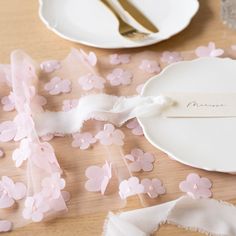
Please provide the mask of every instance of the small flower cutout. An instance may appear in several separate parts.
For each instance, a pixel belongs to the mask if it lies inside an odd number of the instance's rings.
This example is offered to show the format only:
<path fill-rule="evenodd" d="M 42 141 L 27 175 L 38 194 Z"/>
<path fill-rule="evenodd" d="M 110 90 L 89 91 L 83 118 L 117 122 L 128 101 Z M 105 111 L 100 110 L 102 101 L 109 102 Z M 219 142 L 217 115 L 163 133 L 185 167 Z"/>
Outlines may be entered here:
<path fill-rule="evenodd" d="M 147 73 L 158 73 L 162 70 L 161 69 L 159 65 L 156 61 L 152 60 L 149 60 L 145 59 L 144 61 L 143 59 L 139 67 L 140 69 Z"/>
<path fill-rule="evenodd" d="M 162 184 L 160 180 L 156 178 L 152 179 L 143 179 L 141 182 L 141 183 L 144 187 L 144 193 L 149 194 L 147 195 L 151 198 L 155 198 L 165 193 L 165 189 Z"/>
<path fill-rule="evenodd" d="M 14 204 L 16 200 L 19 200 L 25 197 L 26 193 L 26 187 L 23 183 L 19 182 L 14 183 L 12 179 L 6 176 L 2 176 L 0 183 L 0 208 L 6 208 L 10 207 Z"/>
<path fill-rule="evenodd" d="M 0 123 L 0 141 L 3 142 L 7 142 L 13 139 L 14 139 L 15 135 L 16 135 L 17 129 L 16 124 L 12 121 L 7 121 Z"/>
<path fill-rule="evenodd" d="M 177 52 L 172 52 L 166 51 L 162 53 L 161 60 L 163 62 L 169 64 L 180 61 L 184 58 L 181 57 L 181 54 Z"/>
<path fill-rule="evenodd" d="M 130 54 L 114 54 L 110 55 L 110 64 L 114 65 L 125 64 L 129 63 L 130 61 Z"/>
<path fill-rule="evenodd" d="M 44 213 L 46 213 L 50 208 L 49 206 L 43 197 L 42 194 L 38 193 L 31 197 L 27 197 L 25 201 L 25 207 L 22 213 L 23 217 L 26 219 L 32 219 L 33 222 L 41 222 L 44 217 Z"/>
<path fill-rule="evenodd" d="M 213 42 L 209 42 L 208 46 L 201 46 L 199 47 L 195 50 L 195 54 L 199 57 L 217 57 L 221 56 L 224 52 L 224 50 L 222 49 L 216 49 L 215 43 Z"/>
<path fill-rule="evenodd" d="M 212 183 L 211 182 L 208 178 L 202 177 L 201 178 L 198 174 L 192 173 L 188 175 L 185 181 L 182 181 L 179 185 L 180 190 L 187 193 L 190 196 L 195 199 L 204 198 L 208 198 L 212 196 L 212 193 L 210 189 L 212 187 Z"/>
<path fill-rule="evenodd" d="M 107 75 L 107 79 L 110 83 L 112 86 L 125 85 L 129 85 L 131 83 L 132 79 L 133 76 L 131 72 L 127 70 L 119 68 L 117 68 L 113 70 L 112 73 L 111 73 Z"/>
<path fill-rule="evenodd" d="M 94 138 L 92 134 L 88 132 L 83 132 L 85 133 L 76 133 L 72 135 L 74 140 L 73 139 L 72 146 L 73 147 L 78 147 L 83 150 L 88 149 L 91 145 L 92 144 L 96 143 L 96 138 Z"/>
<path fill-rule="evenodd" d="M 85 188 L 87 191 L 94 192 L 98 192 L 100 191 L 102 195 L 104 195 L 110 180 L 112 176 L 112 166 L 107 161 L 102 167 L 96 166 L 91 166 L 86 169 L 85 174 L 88 179 L 85 184 Z"/>
<path fill-rule="evenodd" d="M 131 130 L 133 134 L 138 136 L 143 135 L 143 131 L 142 128 L 139 123 L 137 119 L 136 118 L 132 120 L 127 123 L 126 127 L 129 129 L 131 129 Z"/>
<path fill-rule="evenodd" d="M 88 62 L 91 66 L 96 66 L 97 62 L 97 57 L 95 53 L 93 52 L 86 53 L 84 50 L 80 49 L 80 51 L 82 55 L 84 60 Z"/>
<path fill-rule="evenodd" d="M 129 160 L 132 163 L 129 163 L 129 167 L 132 172 L 138 172 L 142 170 L 145 171 L 151 171 L 153 168 L 153 163 L 155 159 L 153 155 L 150 153 L 145 153 L 140 149 L 136 148 L 131 150 L 131 154 L 125 156 L 125 159 Z"/>
<path fill-rule="evenodd" d="M 14 150 L 13 155 L 12 153 L 12 158 L 15 162 L 16 167 L 20 167 L 23 163 L 26 160 L 30 157 L 31 153 L 31 145 L 29 139 L 25 139 L 27 138 L 20 140 L 20 147 Z"/>
<path fill-rule="evenodd" d="M 14 96 L 12 92 L 9 92 L 11 93 L 7 96 L 4 96 L 1 100 L 1 102 L 3 106 L 3 110 L 6 111 L 11 111 L 15 109 L 15 107 Z"/>
<path fill-rule="evenodd" d="M 5 220 L 0 220 L 0 232 L 7 232 L 12 230 L 13 225 L 11 221 Z"/>
<path fill-rule="evenodd" d="M 142 193 L 144 192 L 144 186 L 141 184 L 140 183 L 138 178 L 136 177 L 131 177 L 127 180 L 124 180 L 120 183 L 119 188 L 119 194 L 121 198 L 121 199 L 125 199 L 130 196 Z"/>
<path fill-rule="evenodd" d="M 50 61 L 45 61 L 40 64 L 40 67 L 43 72 L 47 73 L 51 73 L 60 68 L 61 68 L 61 64 L 60 61 L 54 60 L 48 60 Z"/>
<path fill-rule="evenodd" d="M 63 80 L 59 77 L 53 77 L 49 82 L 45 84 L 44 89 L 49 92 L 49 94 L 53 95 L 57 95 L 61 93 L 69 93 L 71 90 L 71 81 L 66 79 Z"/>
<path fill-rule="evenodd" d="M 100 143 L 104 145 L 109 145 L 113 144 L 122 146 L 124 143 L 123 138 L 124 140 L 125 135 L 124 134 L 121 130 L 117 129 L 111 124 L 105 124 L 103 130 L 97 133 L 98 134 L 94 137 L 97 139 L 99 139 Z"/>
<path fill-rule="evenodd" d="M 76 99 L 67 100 L 69 99 L 65 100 L 64 99 L 62 109 L 65 113 L 66 112 L 74 108 L 76 108 L 79 102 L 79 101 L 80 100 Z"/>
<path fill-rule="evenodd" d="M 43 196 L 47 198 L 58 199 L 61 195 L 61 190 L 64 189 L 65 185 L 65 181 L 64 179 L 60 177 L 60 173 L 56 172 L 49 177 L 44 178 L 41 183 L 42 187 L 43 187 L 42 192 Z"/>
<path fill-rule="evenodd" d="M 89 74 L 83 76 L 78 79 L 78 82 L 80 86 L 81 86 L 83 90 L 88 91 L 94 89 L 103 89 L 104 87 L 104 83 L 106 82 L 104 78 L 101 77 L 94 74 L 89 73 Z"/>

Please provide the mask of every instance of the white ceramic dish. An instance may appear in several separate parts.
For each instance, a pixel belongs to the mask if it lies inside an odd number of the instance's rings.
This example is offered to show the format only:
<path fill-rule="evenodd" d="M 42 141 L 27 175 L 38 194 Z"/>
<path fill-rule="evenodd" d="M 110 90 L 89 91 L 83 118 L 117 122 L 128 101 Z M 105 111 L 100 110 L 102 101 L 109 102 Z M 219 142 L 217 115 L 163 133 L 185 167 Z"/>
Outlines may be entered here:
<path fill-rule="evenodd" d="M 145 0 L 145 5 L 142 0 L 130 0 L 133 4 L 143 12 L 158 28 L 160 32 L 152 34 L 144 40 L 140 41 L 133 41 L 121 36 L 118 31 L 118 22 L 116 18 L 99 0 L 40 0 L 39 15 L 42 20 L 48 28 L 63 38 L 80 43 L 101 48 L 128 48 L 145 46 L 153 44 L 169 38 L 181 31 L 189 24 L 192 18 L 196 13 L 199 7 L 198 0 Z"/>
<path fill-rule="evenodd" d="M 138 118 L 143 128 L 146 138 L 156 147 L 167 153 L 170 156 L 180 162 L 191 166 L 212 171 L 216 171 L 232 173 L 236 173 L 236 118 L 168 118 L 160 117 Z M 227 58 L 202 58 L 191 61 L 185 61 L 170 65 L 160 74 L 150 79 L 145 85 L 143 89 L 143 96 L 152 96 L 164 94 L 167 92 L 199 92 L 214 93 L 218 92 L 229 93 L 236 93 L 236 60 L 232 60 Z"/>

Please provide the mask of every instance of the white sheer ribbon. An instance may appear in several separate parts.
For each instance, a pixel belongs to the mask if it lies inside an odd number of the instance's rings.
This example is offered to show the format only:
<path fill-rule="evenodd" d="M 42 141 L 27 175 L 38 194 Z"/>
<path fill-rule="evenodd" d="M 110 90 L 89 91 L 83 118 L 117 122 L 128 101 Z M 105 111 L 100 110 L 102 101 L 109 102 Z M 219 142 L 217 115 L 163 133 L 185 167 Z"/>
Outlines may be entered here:
<path fill-rule="evenodd" d="M 212 235 L 231 236 L 236 235 L 236 226 L 235 222 L 236 216 L 236 207 L 227 203 L 218 201 L 213 199 L 201 199 L 195 200 L 187 196 L 185 196 L 163 204 L 136 210 L 130 211 L 115 215 L 113 213 L 109 213 L 104 228 L 104 236 L 146 236 L 150 235 L 158 229 L 161 224 L 167 223 L 172 224 L 188 229 Z"/>
<path fill-rule="evenodd" d="M 170 98 L 162 96 L 152 97 L 143 97 L 139 96 L 129 97 L 120 97 L 104 94 L 92 94 L 80 98 L 79 103 L 77 107 L 67 112 L 52 112 L 48 111 L 40 113 L 34 114 L 34 120 L 36 124 L 37 133 L 40 136 L 50 133 L 55 133 L 57 132 L 67 134 L 78 132 L 81 128 L 85 120 L 94 119 L 104 121 L 108 121 L 118 126 L 122 125 L 123 123 L 132 118 L 137 117 L 149 116 L 157 114 L 160 114 L 162 110 L 167 108 L 172 104 L 172 100 Z"/>

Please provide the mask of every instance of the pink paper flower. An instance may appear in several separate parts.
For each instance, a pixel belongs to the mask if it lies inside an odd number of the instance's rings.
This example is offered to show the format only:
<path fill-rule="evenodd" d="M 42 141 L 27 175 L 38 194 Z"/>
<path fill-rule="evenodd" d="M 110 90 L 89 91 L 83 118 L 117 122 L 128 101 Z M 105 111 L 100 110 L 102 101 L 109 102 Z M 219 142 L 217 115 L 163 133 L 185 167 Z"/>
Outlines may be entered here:
<path fill-rule="evenodd" d="M 125 158 L 131 162 L 130 164 L 129 162 L 129 167 L 132 172 L 138 172 L 142 170 L 145 171 L 151 171 L 153 168 L 153 163 L 155 159 L 153 155 L 150 153 L 145 153 L 140 149 L 136 148 L 131 150 L 131 154 L 125 156 Z"/>
<path fill-rule="evenodd" d="M 137 119 L 136 118 L 132 120 L 127 123 L 126 127 L 129 129 L 131 129 L 131 130 L 134 135 L 139 135 L 137 136 L 142 135 L 143 135 L 143 131 L 142 128 L 139 123 Z"/>
<path fill-rule="evenodd" d="M 203 177 L 201 178 L 198 174 L 192 173 L 188 175 L 185 181 L 182 181 L 179 185 L 180 190 L 187 193 L 190 196 L 195 199 L 204 198 L 208 198 L 212 196 L 212 193 L 210 189 L 212 186 L 212 185 L 211 181 L 207 178 Z"/>
<path fill-rule="evenodd" d="M 119 187 L 119 194 L 121 198 L 121 199 L 125 199 L 130 196 L 137 194 L 143 193 L 144 191 L 144 187 L 143 185 L 139 183 L 139 179 L 136 177 L 131 177 L 127 180 L 123 180 L 120 184 Z"/>
<path fill-rule="evenodd" d="M 72 99 L 70 100 L 65 100 L 63 101 L 63 105 L 62 109 L 65 113 L 66 112 L 76 107 L 77 107 L 77 106 L 79 102 L 79 100 L 77 99 Z"/>
<path fill-rule="evenodd" d="M 59 61 L 55 60 L 48 60 L 50 61 L 45 61 L 40 64 L 40 66 L 41 70 L 45 72 L 46 73 L 51 73 L 60 68 L 61 68 L 61 63 Z"/>
<path fill-rule="evenodd" d="M 114 54 L 110 55 L 110 64 L 114 65 L 125 64 L 129 63 L 130 61 L 130 54 Z"/>
<path fill-rule="evenodd" d="M 78 147 L 83 150 L 87 149 L 91 146 L 89 145 L 96 143 L 96 138 L 94 138 L 92 134 L 88 132 L 83 132 L 85 133 L 76 133 L 72 135 L 74 140 L 73 139 L 72 146 L 73 147 Z"/>
<path fill-rule="evenodd" d="M 152 60 L 149 60 L 146 59 L 142 60 L 142 61 L 139 67 L 139 68 L 145 72 L 150 73 L 158 73 L 162 70 L 161 69 L 159 65 L 156 61 Z"/>
<path fill-rule="evenodd" d="M 99 139 L 101 144 L 105 145 L 109 145 L 113 144 L 122 146 L 124 144 L 123 140 L 125 136 L 123 132 L 121 130 L 117 129 L 111 124 L 105 124 L 103 130 L 97 133 L 98 134 L 94 137 L 97 139 Z"/>
<path fill-rule="evenodd" d="M 55 173 L 51 173 L 53 174 L 49 177 L 44 178 L 41 183 L 41 184 L 43 188 L 42 192 L 43 196 L 47 198 L 58 199 L 61 195 L 61 190 L 65 188 L 65 180 L 62 178 L 61 177 L 60 173 L 56 172 Z"/>
<path fill-rule="evenodd" d="M 3 110 L 6 111 L 11 111 L 15 109 L 15 107 L 14 96 L 12 92 L 9 92 L 11 93 L 7 96 L 4 96 L 1 100 L 2 105 L 3 103 Z"/>
<path fill-rule="evenodd" d="M 47 200 L 46 202 L 42 195 L 38 193 L 31 197 L 27 197 L 25 201 L 25 207 L 22 213 L 23 217 L 26 219 L 32 219 L 33 222 L 41 222 L 44 217 L 44 213 L 45 213 L 50 209 Z"/>
<path fill-rule="evenodd" d="M 3 142 L 7 142 L 11 140 L 15 137 L 17 130 L 16 124 L 12 121 L 7 121 L 0 123 L 0 141 Z"/>
<path fill-rule="evenodd" d="M 97 62 L 97 57 L 95 53 L 93 52 L 86 53 L 84 50 L 80 49 L 80 51 L 82 55 L 84 60 L 87 62 L 92 66 L 96 66 Z"/>
<path fill-rule="evenodd" d="M 0 220 L 0 232 L 7 232 L 12 230 L 13 225 L 11 221 L 5 220 Z"/>
<path fill-rule="evenodd" d="M 141 180 L 141 183 L 144 187 L 144 193 L 149 194 L 147 195 L 151 198 L 155 198 L 165 193 L 165 189 L 162 185 L 161 181 L 160 180 L 156 178 L 152 179 L 146 179 L 148 178 Z"/>
<path fill-rule="evenodd" d="M 143 87 L 144 87 L 144 82 L 143 84 L 139 84 L 136 88 L 136 92 L 141 95 Z"/>
<path fill-rule="evenodd" d="M 15 162 L 16 167 L 20 167 L 24 161 L 28 159 L 30 157 L 31 153 L 31 143 L 29 139 L 25 138 L 26 139 L 22 139 L 20 143 L 20 147 L 14 150 L 12 154 L 12 158 Z"/>
<path fill-rule="evenodd" d="M 198 47 L 195 51 L 195 54 L 199 57 L 217 57 L 221 56 L 224 52 L 224 50 L 222 49 L 216 49 L 215 44 L 214 42 L 209 42 L 208 46 L 202 46 Z"/>
<path fill-rule="evenodd" d="M 6 176 L 2 176 L 2 178 L 0 182 L 0 208 L 6 208 L 10 207 L 14 204 L 16 200 L 19 200 L 25 197 L 26 193 L 26 187 L 23 183 L 19 182 L 14 183 L 13 180 Z"/>
<path fill-rule="evenodd" d="M 16 126 L 17 129 L 16 132 L 14 139 L 14 141 L 18 141 L 24 138 L 29 136 L 34 128 L 34 123 L 32 119 L 31 115 L 24 113 L 18 113 L 18 115 L 16 115 L 13 121 Z"/>
<path fill-rule="evenodd" d="M 163 62 L 169 64 L 183 60 L 183 58 L 182 58 L 180 53 L 178 52 L 172 52 L 166 51 L 162 53 L 161 60 Z"/>
<path fill-rule="evenodd" d="M 61 93 L 69 93 L 71 90 L 71 81 L 66 79 L 63 80 L 59 77 L 53 77 L 49 82 L 45 84 L 44 89 L 49 92 L 49 94 L 53 95 L 57 95 Z"/>
<path fill-rule="evenodd" d="M 86 169 L 85 174 L 88 179 L 85 184 L 85 188 L 87 191 L 94 192 L 98 192 L 100 191 L 103 196 L 105 192 L 110 180 L 112 176 L 112 165 L 106 161 L 104 165 L 102 167 L 96 166 L 91 166 Z"/>
<path fill-rule="evenodd" d="M 78 79 L 78 81 L 79 85 L 83 88 L 82 89 L 87 91 L 91 90 L 95 88 L 96 89 L 103 89 L 104 87 L 104 83 L 106 82 L 104 78 L 101 77 L 94 74 L 89 73 L 89 74 L 83 76 Z"/>
<path fill-rule="evenodd" d="M 133 76 L 131 72 L 127 70 L 119 68 L 116 68 L 112 71 L 113 72 L 107 75 L 107 79 L 110 83 L 113 86 L 124 85 L 128 85 L 132 82 L 132 78 Z"/>

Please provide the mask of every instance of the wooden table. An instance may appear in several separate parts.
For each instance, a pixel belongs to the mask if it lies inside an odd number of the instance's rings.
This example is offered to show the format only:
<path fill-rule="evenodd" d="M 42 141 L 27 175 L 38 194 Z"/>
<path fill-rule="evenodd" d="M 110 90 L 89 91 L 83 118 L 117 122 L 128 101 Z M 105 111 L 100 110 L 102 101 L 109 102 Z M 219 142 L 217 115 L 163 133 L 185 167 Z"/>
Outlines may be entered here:
<path fill-rule="evenodd" d="M 99 55 L 106 55 L 114 52 L 114 50 L 104 50 L 91 48 L 64 40 L 46 28 L 39 19 L 38 14 L 38 0 L 0 0 L 0 63 L 9 63 L 9 55 L 11 51 L 18 48 L 22 48 L 37 60 L 42 60 L 50 58 L 55 58 L 62 59 L 69 51 L 71 47 L 80 48 L 87 50 L 93 50 Z M 191 50 L 202 44 L 206 44 L 210 41 L 215 41 L 218 47 L 224 47 L 236 43 L 236 32 L 232 31 L 222 24 L 220 17 L 220 0 L 200 0 L 200 10 L 194 18 L 189 26 L 181 33 L 164 42 L 144 48 L 157 51 L 170 50 L 175 50 L 179 51 L 186 50 Z M 9 233 L 9 235 L 20 235 L 25 236 L 30 235 L 55 235 L 59 236 L 70 235 L 79 235 L 84 236 L 101 235 L 103 223 L 107 212 L 86 215 L 75 218 L 63 218 L 57 219 L 49 223 L 44 223 L 32 224 Z M 236 203 L 236 199 L 228 193 L 222 189 L 222 185 L 230 191 L 231 185 L 226 186 L 228 179 L 234 178 L 224 174 L 210 173 L 190 168 L 169 160 L 160 153 L 163 162 L 167 163 L 170 169 L 176 169 L 181 170 L 176 174 L 169 174 L 170 179 L 175 178 L 183 179 L 187 172 L 194 171 L 203 174 L 212 178 L 216 177 L 214 190 L 215 196 L 219 199 L 224 199 L 228 200 L 232 203 Z M 161 226 L 161 228 L 157 235 L 201 235 L 198 233 L 190 232 L 171 226 Z M 141 207 L 140 203 L 135 199 L 131 199 L 128 203 L 127 209 L 137 208 Z M 162 198 L 162 202 L 181 196 L 176 186 L 176 190 L 172 194 L 170 198 L 168 194 Z M 154 150 L 147 142 L 142 145 L 150 150 Z M 140 51 L 145 49 L 134 49 L 130 51 Z"/>

